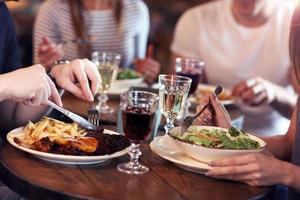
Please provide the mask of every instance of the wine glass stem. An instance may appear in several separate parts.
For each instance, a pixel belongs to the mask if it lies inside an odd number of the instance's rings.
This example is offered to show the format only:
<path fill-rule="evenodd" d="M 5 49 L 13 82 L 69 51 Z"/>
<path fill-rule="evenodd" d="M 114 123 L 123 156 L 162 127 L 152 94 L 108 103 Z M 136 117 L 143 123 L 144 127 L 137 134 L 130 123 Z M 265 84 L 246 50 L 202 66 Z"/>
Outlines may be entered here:
<path fill-rule="evenodd" d="M 139 167 L 140 166 L 139 162 L 139 158 L 142 154 L 139 148 L 139 144 L 135 144 L 134 141 L 131 145 L 131 149 L 129 153 L 130 157 L 130 160 L 129 165 L 133 168 L 131 169 L 135 169 Z"/>
<path fill-rule="evenodd" d="M 170 130 L 170 129 L 174 127 L 174 118 L 167 118 L 166 120 L 167 122 L 165 126 L 164 127 L 164 128 L 167 134 Z"/>
<path fill-rule="evenodd" d="M 106 103 L 108 99 L 108 95 L 107 97 L 106 93 L 101 93 L 98 98 L 100 108 L 107 108 L 108 107 Z"/>

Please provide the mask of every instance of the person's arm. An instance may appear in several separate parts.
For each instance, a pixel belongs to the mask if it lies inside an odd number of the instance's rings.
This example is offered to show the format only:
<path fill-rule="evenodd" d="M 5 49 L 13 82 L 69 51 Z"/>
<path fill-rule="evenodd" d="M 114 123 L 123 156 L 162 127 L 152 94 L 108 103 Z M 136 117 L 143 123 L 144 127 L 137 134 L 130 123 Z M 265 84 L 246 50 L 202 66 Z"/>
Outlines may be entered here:
<path fill-rule="evenodd" d="M 62 105 L 61 100 L 53 82 L 51 80 L 47 75 L 44 68 L 40 65 L 33 66 L 21 69 L 8 73 L 0 75 L 0 108 L 1 124 L 5 129 L 9 129 L 14 127 L 23 125 L 29 120 L 37 120 L 46 112 L 47 106 L 39 106 L 42 105 L 46 105 L 49 97 L 53 97 L 53 101 L 59 105 Z"/>
<path fill-rule="evenodd" d="M 252 106 L 258 106 L 264 104 L 268 104 L 270 105 L 281 114 L 289 119 L 292 109 L 296 103 L 297 95 L 282 86 L 276 84 L 264 79 L 260 77 L 256 77 L 246 81 L 242 81 L 236 84 L 232 89 L 232 95 L 233 95 L 241 99 L 245 103 Z"/>
<path fill-rule="evenodd" d="M 283 116 L 287 118 L 289 118 L 291 117 L 291 113 L 293 108 L 296 103 L 297 99 L 297 95 L 295 94 L 287 88 L 283 87 L 277 85 L 276 90 L 275 98 L 274 99 L 271 103 L 271 107 L 275 109 L 277 111 Z"/>
<path fill-rule="evenodd" d="M 0 61 L 0 73 L 5 73 L 13 71 L 21 67 L 21 66 L 18 43 L 16 35 L 16 32 L 12 17 L 11 16 L 5 4 L 1 3 L 0 7 L 1 16 L 0 14 L 1 26 L 1 37 L 4 37 L 4 44 L 5 42 L 3 49 L 2 54 L 0 57 L 5 59 L 1 59 L 3 62 Z"/>
<path fill-rule="evenodd" d="M 2 119 L 1 124 L 5 121 L 4 125 L 10 128 L 25 124 L 29 119 L 34 121 L 39 119 L 44 115 L 47 110 L 47 106 L 42 106 L 35 108 L 31 106 L 47 105 L 48 99 L 50 96 L 55 103 L 61 106 L 62 103 L 54 84 L 45 72 L 45 69 L 40 65 L 37 65 L 22 69 L 9 73 L 0 76 L 0 102 L 0 115 Z M 90 61 L 86 59 L 79 60 L 79 59 L 66 64 L 57 65 L 52 68 L 51 73 L 53 77 L 61 88 L 68 90 L 79 98 L 88 101 L 93 101 L 100 83 L 100 76 L 95 65 Z M 11 101 L 18 102 L 23 102 L 21 103 L 11 103 Z"/>
<path fill-rule="evenodd" d="M 294 109 L 291 119 L 291 122 L 288 130 L 286 134 L 282 135 L 275 136 L 269 137 L 264 137 L 263 140 L 265 140 L 267 144 L 267 150 L 269 150 L 275 157 L 280 159 L 283 160 L 290 161 L 291 157 L 294 140 L 296 131 L 296 119 L 297 109 Z"/>
<path fill-rule="evenodd" d="M 197 123 L 201 125 L 207 125 L 207 124 L 225 128 L 230 128 L 231 125 L 230 118 L 227 111 L 217 98 L 212 94 L 206 94 L 201 100 L 201 101 L 197 107 L 197 110 L 200 110 L 203 106 L 207 104 L 208 100 L 210 103 L 210 109 L 206 109 L 197 119 Z M 295 108 L 292 115 L 291 120 L 290 126 L 286 134 L 282 135 L 275 136 L 269 137 L 264 137 L 263 140 L 265 140 L 267 144 L 267 149 L 278 158 L 284 160 L 290 160 L 294 139 L 296 128 L 296 114 L 297 112 Z"/>
<path fill-rule="evenodd" d="M 64 53 L 62 49 L 62 45 L 59 44 L 60 40 L 60 35 L 58 23 L 60 13 L 58 12 L 57 5 L 55 5 L 55 1 L 48 1 L 44 2 L 40 8 L 35 21 L 34 26 L 33 42 L 34 46 L 34 63 L 38 63 L 43 65 L 47 68 L 49 66 L 57 60 L 62 59 Z"/>
<path fill-rule="evenodd" d="M 147 42 L 149 31 L 149 12 L 147 7 L 145 3 L 141 1 L 137 1 L 138 13 L 138 21 L 136 33 L 136 36 L 134 37 L 135 55 L 134 65 L 136 70 L 142 74 L 143 74 L 145 81 L 149 83 L 153 83 L 156 79 L 160 71 L 160 64 L 152 58 L 154 58 L 154 48 L 153 44 L 150 44 L 148 48 L 147 48 L 146 48 L 147 44 Z M 147 56 L 146 54 L 146 50 L 147 49 Z"/>

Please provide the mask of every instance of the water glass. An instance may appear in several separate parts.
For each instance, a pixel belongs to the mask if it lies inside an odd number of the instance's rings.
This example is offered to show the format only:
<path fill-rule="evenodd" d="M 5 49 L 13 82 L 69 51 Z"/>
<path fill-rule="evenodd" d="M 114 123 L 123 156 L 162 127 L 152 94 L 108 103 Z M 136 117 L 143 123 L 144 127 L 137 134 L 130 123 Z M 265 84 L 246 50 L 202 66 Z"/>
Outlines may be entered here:
<path fill-rule="evenodd" d="M 167 122 L 167 123 L 164 128 L 165 128 L 166 133 L 168 133 L 170 129 L 174 127 L 174 121 L 177 116 L 183 111 L 184 104 L 185 104 L 190 87 L 192 80 L 192 79 L 187 77 L 175 75 L 159 75 L 159 106 L 161 111 L 166 118 Z"/>
<path fill-rule="evenodd" d="M 115 78 L 116 78 L 119 65 L 120 64 L 121 56 L 120 54 L 108 52 L 93 52 L 92 55 L 92 60 L 96 65 L 100 74 L 101 80 L 100 88 L 99 92 L 100 94 L 98 97 L 99 104 L 97 108 L 100 112 L 101 113 L 112 113 L 113 109 L 108 106 L 107 103 L 108 99 L 107 92 Z"/>

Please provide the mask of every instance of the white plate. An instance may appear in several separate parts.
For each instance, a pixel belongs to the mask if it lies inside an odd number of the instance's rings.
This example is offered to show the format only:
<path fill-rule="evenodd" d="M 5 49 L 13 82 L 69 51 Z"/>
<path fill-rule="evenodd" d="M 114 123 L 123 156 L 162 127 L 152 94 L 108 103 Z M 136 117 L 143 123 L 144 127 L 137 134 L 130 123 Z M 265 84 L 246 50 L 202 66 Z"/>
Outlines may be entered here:
<path fill-rule="evenodd" d="M 132 79 L 116 80 L 113 82 L 110 88 L 107 93 L 113 95 L 119 95 L 121 92 L 126 91 L 131 87 L 136 86 L 143 87 L 148 85 L 144 82 L 143 83 L 143 78 L 138 78 L 136 79 Z"/>
<path fill-rule="evenodd" d="M 197 161 L 192 158 L 189 157 L 181 151 L 173 141 L 168 135 L 164 135 L 166 136 L 159 136 L 155 138 L 154 139 L 150 144 L 150 148 L 154 153 L 163 158 L 167 160 L 172 162 L 179 167 L 192 172 L 199 173 L 203 174 L 204 173 L 211 168 L 210 166 L 204 163 Z"/>
<path fill-rule="evenodd" d="M 22 133 L 23 127 L 22 127 L 14 129 L 7 134 L 7 141 L 15 147 L 21 150 L 29 153 L 36 157 L 46 161 L 62 164 L 73 165 L 77 164 L 78 165 L 82 165 L 100 163 L 110 159 L 122 156 L 128 153 L 130 149 L 130 147 L 127 148 L 109 155 L 93 156 L 81 156 L 65 155 L 49 153 L 38 151 L 24 147 L 16 143 L 15 144 L 14 138 L 15 136 L 19 136 L 24 133 Z M 119 133 L 105 129 L 104 132 L 110 134 L 119 134 Z"/>
<path fill-rule="evenodd" d="M 214 87 L 215 88 L 217 87 L 213 85 L 203 84 L 198 84 L 197 91 L 194 93 L 199 93 L 199 90 L 204 89 L 211 89 L 213 92 Z M 224 105 L 228 105 L 235 104 L 236 102 L 236 100 L 234 99 L 230 99 L 228 100 L 221 100 L 221 103 Z M 193 102 L 197 103 L 196 100 L 196 98 L 191 96 L 190 98 L 191 102 Z M 231 94 L 230 90 L 225 88 L 224 87 L 224 92 L 228 93 L 226 94 Z"/>

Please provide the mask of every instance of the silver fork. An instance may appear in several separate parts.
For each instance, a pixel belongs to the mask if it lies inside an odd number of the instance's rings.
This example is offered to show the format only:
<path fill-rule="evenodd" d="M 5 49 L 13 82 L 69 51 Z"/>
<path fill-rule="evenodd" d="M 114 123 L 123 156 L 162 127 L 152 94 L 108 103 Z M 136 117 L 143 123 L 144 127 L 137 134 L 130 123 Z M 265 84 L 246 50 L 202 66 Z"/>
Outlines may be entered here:
<path fill-rule="evenodd" d="M 94 107 L 92 107 L 88 109 L 88 121 L 98 127 L 100 125 L 99 120 L 100 122 L 100 114 L 98 110 Z"/>
<path fill-rule="evenodd" d="M 210 100 L 197 114 L 193 116 L 189 116 L 185 118 L 181 127 L 181 133 L 184 133 L 192 124 L 195 119 L 202 114 L 203 111 L 209 106 L 210 102 Z M 214 92 L 216 96 L 217 96 L 222 93 L 223 89 L 223 87 L 219 85 L 214 89 L 213 93 Z"/>

